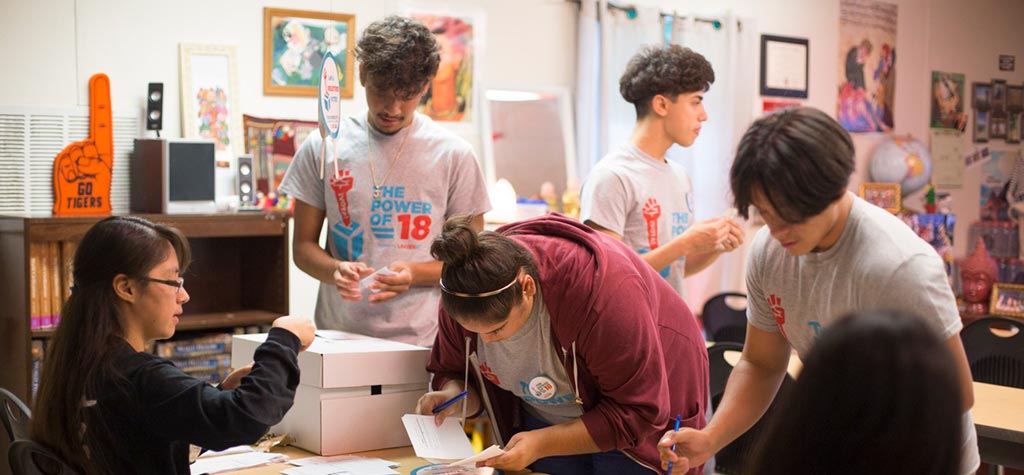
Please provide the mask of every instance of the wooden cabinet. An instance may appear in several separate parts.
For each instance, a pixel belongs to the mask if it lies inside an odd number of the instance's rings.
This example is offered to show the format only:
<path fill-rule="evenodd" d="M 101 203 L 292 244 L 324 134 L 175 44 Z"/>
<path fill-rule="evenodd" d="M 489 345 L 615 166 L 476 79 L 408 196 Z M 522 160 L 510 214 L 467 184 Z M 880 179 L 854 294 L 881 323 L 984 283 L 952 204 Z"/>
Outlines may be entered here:
<path fill-rule="evenodd" d="M 285 214 L 242 213 L 206 215 L 137 215 L 144 218 L 176 227 L 188 238 L 192 249 L 192 264 L 184 276 L 190 297 L 177 328 L 178 332 L 266 324 L 288 312 L 288 232 L 289 219 Z M 0 216 L 0 377 L 0 386 L 10 390 L 27 403 L 31 405 L 32 367 L 32 340 L 48 340 L 53 336 L 55 329 L 32 329 L 30 316 L 31 294 L 30 250 L 34 244 L 80 240 L 87 230 L 104 217 L 64 217 Z"/>

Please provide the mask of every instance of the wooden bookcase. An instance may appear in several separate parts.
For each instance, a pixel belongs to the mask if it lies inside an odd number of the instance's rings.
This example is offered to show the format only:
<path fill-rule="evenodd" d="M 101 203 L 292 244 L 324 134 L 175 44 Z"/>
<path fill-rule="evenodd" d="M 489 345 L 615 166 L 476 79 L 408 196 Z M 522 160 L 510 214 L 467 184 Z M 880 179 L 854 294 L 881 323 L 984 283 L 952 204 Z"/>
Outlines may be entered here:
<path fill-rule="evenodd" d="M 283 214 L 242 213 L 205 215 L 136 215 L 147 219 L 177 227 L 188 239 L 192 249 L 192 265 L 184 276 L 190 300 L 186 305 L 176 331 L 228 328 L 271 323 L 277 317 L 288 313 L 288 255 L 289 217 Z M 32 339 L 51 339 L 55 330 L 32 330 L 30 319 L 30 244 L 59 241 L 78 241 L 92 225 L 104 217 L 36 217 L 29 215 L 0 215 L 0 377 L 0 387 L 6 388 L 31 405 Z"/>

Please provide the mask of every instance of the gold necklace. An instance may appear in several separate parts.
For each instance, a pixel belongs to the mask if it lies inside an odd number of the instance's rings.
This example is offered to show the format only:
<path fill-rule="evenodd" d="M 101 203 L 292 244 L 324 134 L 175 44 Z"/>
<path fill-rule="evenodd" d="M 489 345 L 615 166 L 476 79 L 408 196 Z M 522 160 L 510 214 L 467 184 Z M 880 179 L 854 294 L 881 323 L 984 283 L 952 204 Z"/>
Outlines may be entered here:
<path fill-rule="evenodd" d="M 407 140 L 412 130 L 406 132 L 403 138 L 399 148 L 385 175 L 378 184 L 375 175 L 375 171 L 371 154 L 370 120 L 367 116 L 366 132 L 367 144 L 367 157 L 369 162 L 371 174 L 371 178 L 373 182 L 373 199 L 376 200 L 380 199 L 382 195 L 382 188 L 399 160 Z M 411 123 L 407 128 L 413 127 Z"/>

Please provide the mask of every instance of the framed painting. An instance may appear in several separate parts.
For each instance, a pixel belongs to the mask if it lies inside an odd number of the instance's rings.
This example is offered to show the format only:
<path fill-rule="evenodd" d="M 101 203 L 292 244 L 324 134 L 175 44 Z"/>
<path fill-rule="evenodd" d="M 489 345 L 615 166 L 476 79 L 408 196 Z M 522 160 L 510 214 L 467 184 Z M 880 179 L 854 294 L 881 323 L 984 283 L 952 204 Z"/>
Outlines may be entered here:
<path fill-rule="evenodd" d="M 180 47 L 180 75 L 182 116 L 182 136 L 186 138 L 201 138 L 215 140 L 217 160 L 231 162 L 243 151 L 241 114 L 239 109 L 236 50 L 234 46 L 195 44 L 182 43 Z"/>
<path fill-rule="evenodd" d="M 802 98 L 808 98 L 809 40 L 805 39 L 766 35 L 761 35 L 760 62 L 760 95 L 765 96 L 776 96 Z"/>
<path fill-rule="evenodd" d="M 437 121 L 452 124 L 471 125 L 475 120 L 481 76 L 482 43 L 484 36 L 484 15 L 473 8 L 457 12 L 447 11 L 443 8 L 431 9 L 429 5 L 418 5 L 412 8 L 406 8 L 407 15 L 425 25 L 434 35 L 440 47 L 440 62 L 438 71 L 421 100 L 417 110 Z"/>
<path fill-rule="evenodd" d="M 860 186 L 860 196 L 866 201 L 894 214 L 901 210 L 901 188 L 899 184 L 891 183 L 862 183 Z"/>
<path fill-rule="evenodd" d="M 1024 285 L 996 283 L 993 286 L 990 305 L 990 314 L 1018 317 L 1024 317 Z"/>
<path fill-rule="evenodd" d="M 265 95 L 316 96 L 318 92 L 321 63 L 326 52 L 331 52 L 336 58 L 342 98 L 353 97 L 354 79 L 355 15 L 347 14 L 271 8 L 267 7 L 264 11 L 264 66 L 263 79 Z"/>
<path fill-rule="evenodd" d="M 318 122 L 284 119 L 265 118 L 243 115 L 246 143 L 246 153 L 253 155 L 253 173 L 257 190 L 266 194 L 276 192 L 297 150 L 310 134 L 318 134 Z"/>

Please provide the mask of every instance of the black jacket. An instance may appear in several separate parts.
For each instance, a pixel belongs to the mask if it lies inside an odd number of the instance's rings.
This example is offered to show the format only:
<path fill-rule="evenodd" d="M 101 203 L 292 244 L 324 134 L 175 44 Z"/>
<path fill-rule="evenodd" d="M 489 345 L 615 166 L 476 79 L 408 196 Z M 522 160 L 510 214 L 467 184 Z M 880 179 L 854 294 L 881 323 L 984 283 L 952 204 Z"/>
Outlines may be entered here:
<path fill-rule="evenodd" d="M 101 378 L 95 405 L 86 409 L 87 431 L 85 440 L 91 457 L 111 473 L 190 474 L 188 452 L 190 443 L 213 450 L 255 442 L 273 425 L 279 422 L 292 405 L 299 378 L 297 355 L 300 348 L 300 340 L 288 330 L 272 328 L 267 340 L 255 352 L 253 370 L 234 391 L 221 390 L 183 372 L 167 360 L 146 352 L 137 352 L 124 341 L 112 350 L 115 373 Z"/>

